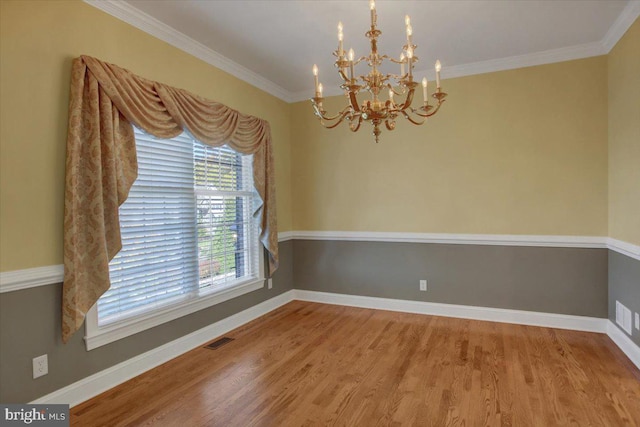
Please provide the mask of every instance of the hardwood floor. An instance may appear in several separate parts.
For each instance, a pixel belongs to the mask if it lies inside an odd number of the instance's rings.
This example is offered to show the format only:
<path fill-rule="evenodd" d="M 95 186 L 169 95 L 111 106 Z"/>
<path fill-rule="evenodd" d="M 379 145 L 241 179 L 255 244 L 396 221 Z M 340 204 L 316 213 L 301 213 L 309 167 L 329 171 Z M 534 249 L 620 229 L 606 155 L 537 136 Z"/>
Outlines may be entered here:
<path fill-rule="evenodd" d="M 236 340 L 214 350 L 199 348 L 156 368 L 72 409 L 71 426 L 157 425 L 162 426 L 381 426 L 415 425 L 420 426 L 640 426 L 640 372 L 605 335 L 600 334 L 344 307 L 295 301 L 226 335 Z"/>

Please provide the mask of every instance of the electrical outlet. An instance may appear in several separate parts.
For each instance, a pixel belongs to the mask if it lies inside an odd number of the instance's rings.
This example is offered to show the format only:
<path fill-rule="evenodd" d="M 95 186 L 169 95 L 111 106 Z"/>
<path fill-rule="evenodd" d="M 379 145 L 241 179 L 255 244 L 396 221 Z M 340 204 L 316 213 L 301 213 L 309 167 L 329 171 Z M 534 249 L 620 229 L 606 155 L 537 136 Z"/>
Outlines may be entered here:
<path fill-rule="evenodd" d="M 638 330 L 640 330 L 640 314 L 636 312 L 635 315 L 635 328 Z"/>
<path fill-rule="evenodd" d="M 269 278 L 267 282 L 267 285 L 268 289 L 272 289 L 273 285 L 273 281 L 272 280 L 274 279 L 270 278 Z"/>
<path fill-rule="evenodd" d="M 420 280 L 419 284 L 420 288 L 419 287 L 420 291 L 427 291 L 427 280 Z"/>
<path fill-rule="evenodd" d="M 48 358 L 47 354 L 33 358 L 33 377 L 34 379 L 48 374 Z"/>

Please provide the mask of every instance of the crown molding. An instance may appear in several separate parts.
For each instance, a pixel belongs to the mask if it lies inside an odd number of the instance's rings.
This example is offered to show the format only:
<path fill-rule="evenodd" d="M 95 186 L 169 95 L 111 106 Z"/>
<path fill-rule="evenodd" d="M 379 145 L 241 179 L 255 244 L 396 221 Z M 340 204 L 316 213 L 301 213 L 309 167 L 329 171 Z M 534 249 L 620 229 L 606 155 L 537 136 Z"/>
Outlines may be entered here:
<path fill-rule="evenodd" d="M 305 101 L 311 98 L 312 92 L 307 90 L 295 92 L 289 91 L 264 77 L 248 69 L 125 2 L 113 0 L 83 0 L 84 2 L 105 12 L 208 63 L 288 103 Z M 633 0 L 628 3 L 601 41 L 526 54 L 465 64 L 443 67 L 442 73 L 447 79 L 547 64 L 604 55 L 608 53 L 640 15 L 640 0 Z M 343 94 L 339 87 L 331 85 L 325 88 L 325 96 L 335 96 Z M 435 75 L 434 71 L 430 69 L 416 70 L 415 75 L 424 75 L 432 81 Z"/>
<path fill-rule="evenodd" d="M 610 28 L 601 42 L 606 53 L 609 53 L 611 50 L 623 36 L 630 27 L 640 15 L 640 1 L 636 0 L 631 0 L 620 14 L 614 23 Z"/>
<path fill-rule="evenodd" d="M 292 102 L 290 92 L 269 80 L 248 69 L 162 22 L 123 1 L 109 0 L 83 0 L 84 2 L 125 22 L 175 47 L 200 59 L 207 63 L 228 73 L 239 79 L 288 103 Z"/>
<path fill-rule="evenodd" d="M 493 73 L 499 71 L 513 70 L 521 68 L 554 63 L 603 55 L 607 53 L 602 42 L 591 43 L 548 50 L 541 52 L 529 53 L 525 55 L 519 55 L 477 62 L 442 67 L 443 80 L 459 77 L 473 76 L 478 74 Z M 432 82 L 435 78 L 435 71 L 429 68 L 414 71 L 415 76 L 425 76 Z M 307 91 L 294 92 L 291 97 L 296 102 L 311 99 L 311 92 Z M 335 96 L 343 94 L 342 90 L 337 86 L 331 86 L 324 89 L 324 96 Z"/>
<path fill-rule="evenodd" d="M 442 73 L 447 78 L 454 78 L 508 70 L 573 60 L 603 55 L 606 53 L 603 46 L 600 42 L 596 42 L 585 44 L 572 46 L 527 54 L 465 64 L 450 66 L 449 67 L 443 66 Z M 433 74 L 430 69 L 426 75 Z M 419 71 L 415 73 L 421 75 Z"/>
<path fill-rule="evenodd" d="M 603 55 L 607 53 L 601 41 L 585 44 L 577 45 L 533 53 L 477 62 L 450 66 L 443 66 L 442 70 L 443 80 L 488 73 L 554 63 Z M 413 71 L 415 76 L 425 76 L 432 82 L 435 78 L 435 71 L 430 68 Z M 296 102 L 311 99 L 311 91 L 300 91 L 292 94 L 292 99 Z M 324 89 L 324 96 L 335 96 L 343 94 L 342 90 L 337 86 L 329 86 Z"/>

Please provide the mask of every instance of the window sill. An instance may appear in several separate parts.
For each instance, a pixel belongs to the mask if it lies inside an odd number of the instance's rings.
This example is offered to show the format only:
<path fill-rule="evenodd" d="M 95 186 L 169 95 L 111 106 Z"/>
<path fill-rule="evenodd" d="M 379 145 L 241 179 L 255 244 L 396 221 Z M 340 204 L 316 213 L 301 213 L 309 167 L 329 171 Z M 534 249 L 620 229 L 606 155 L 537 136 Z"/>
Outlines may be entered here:
<path fill-rule="evenodd" d="M 85 343 L 88 351 L 148 329 L 206 308 L 237 297 L 264 287 L 264 277 L 239 284 L 229 289 L 225 289 L 177 304 L 143 315 L 102 327 L 97 326 L 97 311 L 95 306 L 87 313 Z"/>

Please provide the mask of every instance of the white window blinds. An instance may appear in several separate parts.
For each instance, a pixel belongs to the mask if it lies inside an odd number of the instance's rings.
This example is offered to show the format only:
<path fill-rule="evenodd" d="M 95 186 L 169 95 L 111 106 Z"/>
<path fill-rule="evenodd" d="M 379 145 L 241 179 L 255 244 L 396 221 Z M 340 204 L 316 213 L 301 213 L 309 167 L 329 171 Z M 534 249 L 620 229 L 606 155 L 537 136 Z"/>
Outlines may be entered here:
<path fill-rule="evenodd" d="M 139 174 L 127 200 L 120 208 L 120 217 L 123 248 L 110 264 L 111 288 L 98 300 L 98 324 L 102 326 L 148 313 L 191 299 L 226 289 L 258 276 L 258 238 L 252 215 L 256 194 L 253 186 L 251 156 L 243 156 L 227 147 L 209 147 L 195 140 L 186 133 L 169 140 L 155 138 L 135 129 Z"/>

